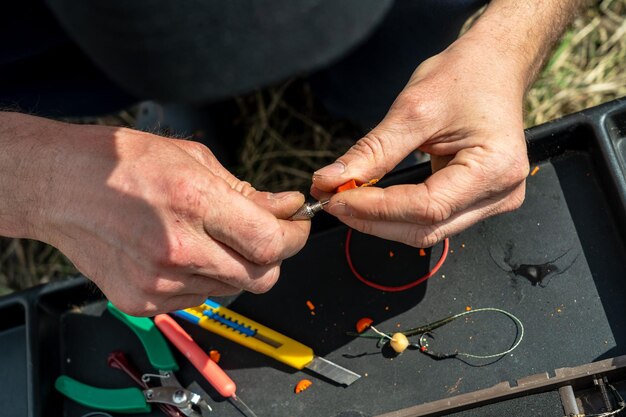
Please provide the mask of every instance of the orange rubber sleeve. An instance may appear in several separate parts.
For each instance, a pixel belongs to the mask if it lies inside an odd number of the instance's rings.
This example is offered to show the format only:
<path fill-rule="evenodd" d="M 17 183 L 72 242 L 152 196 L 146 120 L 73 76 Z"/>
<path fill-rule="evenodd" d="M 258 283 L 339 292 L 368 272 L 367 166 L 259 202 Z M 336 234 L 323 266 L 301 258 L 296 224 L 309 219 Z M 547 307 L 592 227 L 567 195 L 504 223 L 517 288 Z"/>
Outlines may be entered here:
<path fill-rule="evenodd" d="M 352 189 L 358 188 L 358 186 L 355 180 L 353 178 L 345 183 L 337 187 L 336 191 L 337 193 Z"/>
<path fill-rule="evenodd" d="M 170 342 L 174 344 L 214 388 L 221 395 L 228 398 L 235 396 L 236 386 L 230 377 L 200 348 L 186 331 L 172 318 L 165 314 L 155 316 L 154 321 L 156 325 L 167 338 Z"/>

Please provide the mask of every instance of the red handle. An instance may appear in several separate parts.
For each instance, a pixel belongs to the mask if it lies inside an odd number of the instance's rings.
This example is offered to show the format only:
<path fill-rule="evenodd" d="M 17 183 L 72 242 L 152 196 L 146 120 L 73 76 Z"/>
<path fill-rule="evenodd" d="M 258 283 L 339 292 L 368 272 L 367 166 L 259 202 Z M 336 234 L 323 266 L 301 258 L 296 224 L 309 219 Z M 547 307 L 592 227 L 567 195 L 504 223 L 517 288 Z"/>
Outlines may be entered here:
<path fill-rule="evenodd" d="M 218 393 L 227 398 L 235 396 L 236 386 L 230 377 L 196 344 L 188 333 L 172 318 L 165 314 L 155 316 L 154 321 L 156 325 L 164 334 L 188 359 L 195 367 L 218 392 Z"/>

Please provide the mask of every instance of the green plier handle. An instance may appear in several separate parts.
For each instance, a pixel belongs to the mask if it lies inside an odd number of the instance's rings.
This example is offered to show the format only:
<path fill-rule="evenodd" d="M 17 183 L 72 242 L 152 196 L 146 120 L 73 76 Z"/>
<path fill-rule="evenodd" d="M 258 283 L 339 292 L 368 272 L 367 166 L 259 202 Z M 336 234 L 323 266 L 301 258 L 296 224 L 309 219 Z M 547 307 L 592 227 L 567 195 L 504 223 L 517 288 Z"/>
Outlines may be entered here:
<path fill-rule="evenodd" d="M 91 408 L 121 413 L 137 413 L 148 412 L 152 409 L 145 399 L 142 391 L 137 388 L 108 389 L 93 387 L 82 383 L 70 377 L 62 375 L 55 382 L 55 388 L 64 395 L 76 402 Z M 153 367 L 160 371 L 176 372 L 179 368 L 163 336 L 150 318 L 142 317 L 135 317 L 127 315 L 108 302 L 107 307 L 110 313 L 128 326 L 139 338 Z"/>
<path fill-rule="evenodd" d="M 117 389 L 107 389 L 90 386 L 82 383 L 68 376 L 62 375 L 55 380 L 55 388 L 64 395 L 74 401 L 89 408 L 120 413 L 146 413 L 151 411 L 151 406 L 146 402 L 143 392 L 138 388 L 133 387 Z"/>
<path fill-rule="evenodd" d="M 137 336 L 140 340 L 147 354 L 149 360 L 153 367 L 158 370 L 176 372 L 179 368 L 164 337 L 150 318 L 144 317 L 136 317 L 125 314 L 108 301 L 107 307 L 110 313 L 128 326 Z"/>

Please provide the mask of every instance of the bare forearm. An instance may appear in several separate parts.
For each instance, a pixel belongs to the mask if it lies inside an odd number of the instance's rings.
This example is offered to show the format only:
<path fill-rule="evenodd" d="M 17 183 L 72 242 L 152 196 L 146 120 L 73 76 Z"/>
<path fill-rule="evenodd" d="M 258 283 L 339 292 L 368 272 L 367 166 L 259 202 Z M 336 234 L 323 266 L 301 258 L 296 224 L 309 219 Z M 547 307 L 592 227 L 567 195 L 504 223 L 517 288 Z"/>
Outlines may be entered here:
<path fill-rule="evenodd" d="M 476 23 L 461 39 L 472 40 L 478 40 L 486 48 L 490 48 L 498 54 L 505 62 L 512 61 L 518 72 L 513 76 L 520 76 L 523 87 L 528 88 L 540 70 L 546 58 L 553 46 L 572 19 L 582 10 L 588 0 L 547 0 L 529 1 L 507 0 L 493 0 L 485 12 Z"/>
<path fill-rule="evenodd" d="M 37 151 L 37 143 L 32 140 L 36 135 L 31 134 L 40 127 L 35 124 L 24 123 L 27 116 L 15 113 L 0 112 L 0 146 L 2 150 L 0 154 L 0 235 L 12 237 L 29 237 L 32 229 L 33 215 L 38 206 L 38 199 L 41 195 L 37 190 L 36 179 L 45 174 L 37 169 L 32 158 Z"/>

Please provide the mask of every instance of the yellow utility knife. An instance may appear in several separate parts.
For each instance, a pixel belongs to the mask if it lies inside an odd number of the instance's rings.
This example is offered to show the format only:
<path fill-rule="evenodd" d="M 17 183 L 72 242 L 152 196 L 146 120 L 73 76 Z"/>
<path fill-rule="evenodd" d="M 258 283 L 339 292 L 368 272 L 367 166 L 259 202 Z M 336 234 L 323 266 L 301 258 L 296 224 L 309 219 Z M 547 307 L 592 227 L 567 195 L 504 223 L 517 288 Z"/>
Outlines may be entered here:
<path fill-rule="evenodd" d="M 176 311 L 175 315 L 237 343 L 261 353 L 299 370 L 306 368 L 339 384 L 348 385 L 359 379 L 360 375 L 325 359 L 315 355 L 312 349 L 305 345 L 264 326 L 211 300 L 207 299 L 203 305 L 183 310 Z"/>

